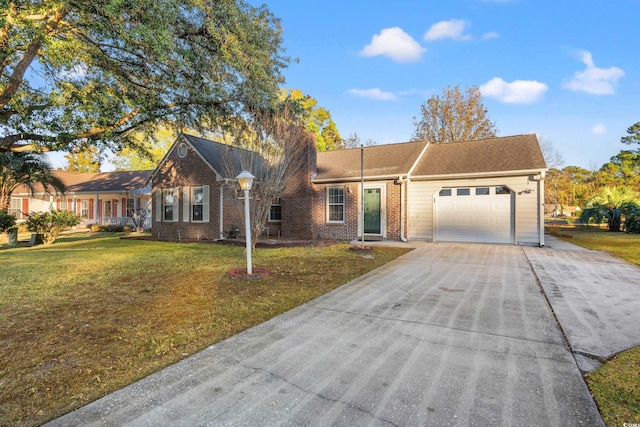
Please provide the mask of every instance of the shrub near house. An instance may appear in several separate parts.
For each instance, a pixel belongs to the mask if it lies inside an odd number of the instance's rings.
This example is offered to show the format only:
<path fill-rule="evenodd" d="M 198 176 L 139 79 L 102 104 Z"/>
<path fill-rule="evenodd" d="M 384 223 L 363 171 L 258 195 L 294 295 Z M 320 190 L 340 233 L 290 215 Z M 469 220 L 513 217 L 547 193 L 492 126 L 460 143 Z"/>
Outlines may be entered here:
<path fill-rule="evenodd" d="M 48 212 L 34 212 L 28 215 L 26 222 L 27 230 L 42 235 L 42 241 L 46 244 L 52 244 L 57 238 L 65 229 L 78 225 L 81 220 L 79 216 L 69 211 L 59 211 L 52 209 Z"/>

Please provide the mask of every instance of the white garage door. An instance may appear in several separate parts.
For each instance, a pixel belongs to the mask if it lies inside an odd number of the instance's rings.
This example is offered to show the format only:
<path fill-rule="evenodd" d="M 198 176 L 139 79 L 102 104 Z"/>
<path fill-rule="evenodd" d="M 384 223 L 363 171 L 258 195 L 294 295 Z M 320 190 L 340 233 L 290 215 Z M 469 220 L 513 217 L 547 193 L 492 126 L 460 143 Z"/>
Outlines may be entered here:
<path fill-rule="evenodd" d="M 488 187 L 442 188 L 435 198 L 436 224 L 435 241 L 492 242 L 490 243 L 513 243 L 512 233 L 513 223 L 512 192 L 506 187 L 500 186 Z"/>

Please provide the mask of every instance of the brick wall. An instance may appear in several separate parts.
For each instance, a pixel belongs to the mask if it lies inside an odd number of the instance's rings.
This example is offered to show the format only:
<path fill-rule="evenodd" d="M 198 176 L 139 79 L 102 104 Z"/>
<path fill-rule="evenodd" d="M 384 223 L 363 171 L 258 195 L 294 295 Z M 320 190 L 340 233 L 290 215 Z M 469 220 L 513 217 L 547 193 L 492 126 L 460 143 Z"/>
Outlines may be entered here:
<path fill-rule="evenodd" d="M 224 191 L 225 204 L 237 202 L 235 198 L 235 193 L 228 189 L 226 185 L 218 181 L 215 172 L 189 147 L 187 155 L 184 159 L 180 159 L 177 154 L 177 150 L 173 150 L 157 172 L 152 181 L 152 208 L 153 212 L 152 225 L 152 232 L 154 237 L 158 236 L 162 239 L 204 239 L 211 240 L 219 238 L 220 234 L 219 217 L 219 209 L 220 191 Z M 184 199 L 183 188 L 209 184 L 209 208 L 210 216 L 208 222 L 191 222 L 189 217 L 185 218 L 183 210 L 183 203 Z M 161 190 L 167 188 L 178 188 L 177 222 L 157 221 L 156 206 L 162 206 L 157 203 L 157 197 L 161 196 Z M 230 213 L 229 216 L 225 216 L 225 224 L 229 224 L 233 218 Z"/>

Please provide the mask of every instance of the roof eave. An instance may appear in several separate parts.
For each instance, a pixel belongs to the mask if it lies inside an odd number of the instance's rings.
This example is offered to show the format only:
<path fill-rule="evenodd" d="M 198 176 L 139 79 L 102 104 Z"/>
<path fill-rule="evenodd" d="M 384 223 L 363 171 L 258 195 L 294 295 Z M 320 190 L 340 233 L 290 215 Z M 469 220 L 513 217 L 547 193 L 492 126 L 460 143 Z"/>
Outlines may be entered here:
<path fill-rule="evenodd" d="M 323 178 L 319 179 L 315 178 L 311 180 L 314 183 L 319 183 L 342 182 L 356 182 L 361 180 L 363 178 L 360 176 L 352 176 L 348 177 Z M 380 180 L 392 180 L 401 177 L 405 178 L 408 176 L 407 173 L 402 173 L 398 174 L 379 175 L 371 176 L 365 176 L 364 179 L 365 181 Z"/>
<path fill-rule="evenodd" d="M 539 173 L 549 170 L 546 168 L 540 168 L 538 169 L 512 170 L 513 171 L 498 171 L 475 173 L 442 174 L 434 175 L 416 175 L 410 176 L 410 180 L 427 180 L 450 179 L 479 178 L 501 177 L 506 176 L 520 176 L 536 174 L 541 174 Z"/>

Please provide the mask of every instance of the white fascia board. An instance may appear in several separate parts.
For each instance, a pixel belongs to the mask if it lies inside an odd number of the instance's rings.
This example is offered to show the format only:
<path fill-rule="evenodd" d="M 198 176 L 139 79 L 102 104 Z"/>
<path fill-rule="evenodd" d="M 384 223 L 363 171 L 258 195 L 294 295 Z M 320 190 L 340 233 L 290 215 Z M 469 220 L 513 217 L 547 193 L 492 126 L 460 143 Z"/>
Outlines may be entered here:
<path fill-rule="evenodd" d="M 334 183 L 355 182 L 360 182 L 361 177 L 357 177 L 337 178 L 313 179 L 312 178 L 312 182 L 317 184 L 324 183 L 329 183 L 336 182 Z M 408 174 L 402 173 L 404 174 L 381 175 L 373 176 L 365 176 L 363 180 L 368 181 L 381 180 L 385 181 L 392 180 L 399 178 L 399 177 L 406 178 Z"/>
<path fill-rule="evenodd" d="M 476 178 L 481 178 L 511 176 L 537 175 L 546 171 L 546 169 L 533 169 L 529 170 L 500 171 L 494 172 L 473 173 L 457 174 L 426 175 L 414 175 L 410 178 L 415 181 L 422 180 L 440 180 L 453 179 Z"/>

